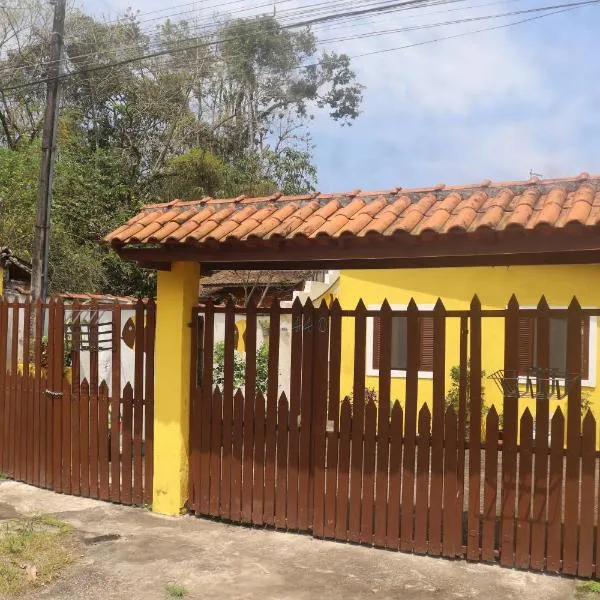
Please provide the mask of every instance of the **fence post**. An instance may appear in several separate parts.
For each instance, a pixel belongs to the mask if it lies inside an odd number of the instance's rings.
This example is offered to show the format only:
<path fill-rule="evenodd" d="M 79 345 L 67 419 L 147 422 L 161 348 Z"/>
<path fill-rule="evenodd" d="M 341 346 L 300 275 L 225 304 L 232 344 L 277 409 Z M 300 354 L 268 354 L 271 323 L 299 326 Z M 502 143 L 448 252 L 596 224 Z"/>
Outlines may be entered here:
<path fill-rule="evenodd" d="M 470 375 L 469 406 L 468 405 L 470 427 L 469 432 L 469 496 L 468 525 L 467 558 L 471 560 L 478 560 L 480 556 L 480 501 L 481 467 L 481 409 L 482 405 L 481 390 L 481 304 L 477 296 L 473 297 L 470 309 L 471 324 L 470 351 Z"/>
<path fill-rule="evenodd" d="M 154 470 L 153 511 L 173 515 L 179 514 L 187 499 L 188 481 L 189 425 L 191 358 L 191 330 L 189 325 L 193 307 L 198 298 L 199 263 L 191 262 L 173 262 L 170 271 L 158 271 L 157 280 L 156 349 L 154 416 Z"/>
<path fill-rule="evenodd" d="M 512 398 L 507 388 L 504 395 L 503 408 L 504 419 L 503 424 L 502 476 L 501 533 L 501 553 L 500 558 L 502 566 L 512 566 L 514 561 L 516 473 L 517 469 L 517 443 L 518 413 L 517 398 Z M 513 294 L 509 302 L 505 320 L 505 370 L 505 377 L 517 377 L 519 361 L 518 356 L 519 306 L 516 298 Z"/>
<path fill-rule="evenodd" d="M 567 445 L 564 520 L 563 561 L 563 573 L 568 574 L 575 574 L 577 570 L 578 527 L 579 517 L 579 482 L 581 439 L 581 370 L 582 365 L 581 338 L 581 307 L 575 296 L 569 305 L 567 320 L 567 371 L 566 375 L 567 399 Z"/>

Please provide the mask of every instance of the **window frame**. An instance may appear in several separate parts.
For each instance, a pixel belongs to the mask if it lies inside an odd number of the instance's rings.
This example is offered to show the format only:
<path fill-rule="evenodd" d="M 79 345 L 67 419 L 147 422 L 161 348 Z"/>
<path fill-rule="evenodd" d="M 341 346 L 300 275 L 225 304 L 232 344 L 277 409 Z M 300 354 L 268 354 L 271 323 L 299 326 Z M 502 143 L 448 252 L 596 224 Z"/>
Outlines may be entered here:
<path fill-rule="evenodd" d="M 587 379 L 582 379 L 581 387 L 596 388 L 597 370 L 597 316 L 588 316 L 589 320 L 588 345 L 588 375 Z M 549 310 L 558 309 L 568 309 L 568 306 L 562 305 L 550 305 Z M 519 375 L 518 382 L 523 385 L 527 383 L 527 375 Z M 528 310 L 537 309 L 537 305 L 523 305 L 518 308 Z M 582 306 L 582 309 L 589 309 L 596 310 L 597 306 Z M 565 378 L 558 378 L 558 382 L 564 386 L 565 382 Z"/>
<path fill-rule="evenodd" d="M 366 321 L 366 376 L 379 377 L 380 370 L 373 368 L 374 326 L 374 317 L 367 317 Z M 405 379 L 407 374 L 406 370 L 391 369 L 391 378 Z M 418 372 L 418 379 L 433 379 L 433 371 L 419 371 Z M 418 309 L 425 311 L 433 311 L 436 304 L 418 304 Z M 407 310 L 408 304 L 391 304 L 390 307 L 393 310 Z M 366 310 L 381 310 L 382 304 L 369 304 Z"/>

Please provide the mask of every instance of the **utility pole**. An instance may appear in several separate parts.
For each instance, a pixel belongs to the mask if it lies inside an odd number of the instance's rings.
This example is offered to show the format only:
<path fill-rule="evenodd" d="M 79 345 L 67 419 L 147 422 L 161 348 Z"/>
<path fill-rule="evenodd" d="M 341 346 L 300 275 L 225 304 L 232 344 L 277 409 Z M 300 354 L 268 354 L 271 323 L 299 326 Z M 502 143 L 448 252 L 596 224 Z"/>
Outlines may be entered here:
<path fill-rule="evenodd" d="M 32 257 L 32 271 L 31 292 L 34 299 L 46 300 L 48 285 L 48 267 L 50 220 L 56 139 L 56 134 L 59 108 L 60 77 L 62 70 L 62 61 L 66 0 L 54 0 L 54 15 L 47 89 L 47 96 L 42 139 L 42 150 L 41 154 L 39 188 L 33 252 Z"/>

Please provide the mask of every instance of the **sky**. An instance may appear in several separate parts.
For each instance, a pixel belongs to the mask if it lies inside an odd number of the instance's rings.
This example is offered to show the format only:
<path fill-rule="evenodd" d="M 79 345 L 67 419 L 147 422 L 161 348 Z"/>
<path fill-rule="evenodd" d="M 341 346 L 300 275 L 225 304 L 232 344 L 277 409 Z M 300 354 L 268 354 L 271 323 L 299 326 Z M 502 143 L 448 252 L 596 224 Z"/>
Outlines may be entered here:
<path fill-rule="evenodd" d="M 546 178 L 600 173 L 600 68 L 597 33 L 600 22 L 600 4 L 594 4 L 526 23 L 353 59 L 352 66 L 365 89 L 361 115 L 350 127 L 341 127 L 321 112 L 311 124 L 319 191 L 371 190 L 453 184 L 528 179 L 531 171 Z M 320 46 L 352 56 L 411 45 L 528 18 L 529 14 L 415 31 L 359 38 L 361 33 L 560 4 L 573 0 L 465 0 L 451 4 L 370 18 L 342 30 L 321 32 L 321 39 L 346 35 L 354 39 Z M 127 5 L 142 12 L 172 8 L 186 0 L 128 0 L 80 0 L 85 10 L 99 16 L 117 18 Z M 202 19 L 210 18 L 217 0 L 197 0 L 196 6 Z M 234 5 L 252 9 L 265 0 L 240 0 Z M 308 0 L 297 0 L 296 5 L 308 4 Z M 257 8 L 254 14 L 273 9 Z"/>

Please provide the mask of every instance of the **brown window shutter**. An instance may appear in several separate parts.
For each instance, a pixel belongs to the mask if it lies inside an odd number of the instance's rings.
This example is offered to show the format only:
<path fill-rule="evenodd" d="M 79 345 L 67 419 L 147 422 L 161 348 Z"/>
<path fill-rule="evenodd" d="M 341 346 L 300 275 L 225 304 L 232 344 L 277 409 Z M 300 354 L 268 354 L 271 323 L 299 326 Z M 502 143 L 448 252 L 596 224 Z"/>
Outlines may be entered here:
<path fill-rule="evenodd" d="M 525 375 L 529 368 L 533 367 L 534 351 L 533 353 L 535 334 L 535 319 L 531 317 L 521 317 L 519 320 L 519 375 Z"/>
<path fill-rule="evenodd" d="M 584 317 L 582 320 L 582 377 L 584 380 L 589 378 L 589 345 L 590 323 L 589 317 Z"/>
<path fill-rule="evenodd" d="M 420 347 L 420 365 L 419 370 L 430 372 L 433 370 L 433 317 L 424 317 L 419 319 Z"/>
<path fill-rule="evenodd" d="M 380 362 L 380 343 L 381 321 L 381 317 L 373 317 L 373 349 L 372 368 L 378 371 Z"/>

